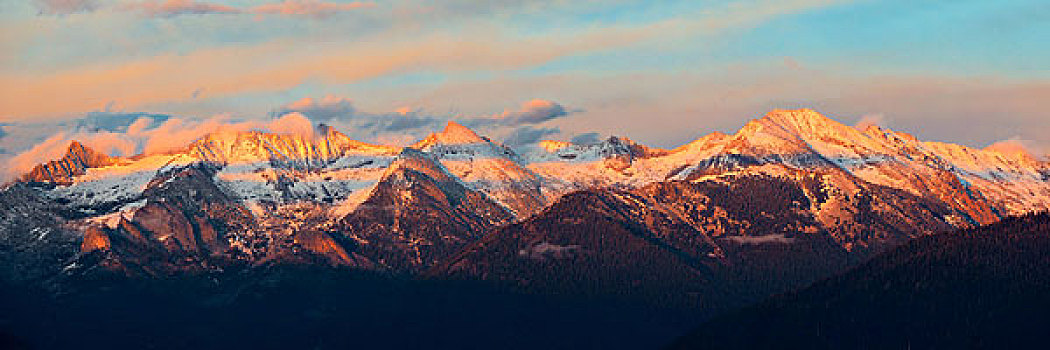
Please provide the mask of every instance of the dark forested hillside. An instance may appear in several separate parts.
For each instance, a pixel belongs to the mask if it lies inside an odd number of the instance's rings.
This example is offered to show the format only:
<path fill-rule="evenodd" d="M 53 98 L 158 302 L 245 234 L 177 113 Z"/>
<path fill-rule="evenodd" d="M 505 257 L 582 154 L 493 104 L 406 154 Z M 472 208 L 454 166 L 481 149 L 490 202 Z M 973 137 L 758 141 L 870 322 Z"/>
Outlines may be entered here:
<path fill-rule="evenodd" d="M 576 295 L 605 295 L 649 302 L 696 306 L 714 312 L 760 300 L 770 294 L 793 289 L 849 267 L 848 256 L 808 214 L 809 202 L 797 185 L 773 177 L 738 177 L 727 183 L 699 182 L 670 182 L 655 184 L 634 191 L 590 190 L 569 194 L 535 217 L 497 230 L 428 272 L 431 277 L 471 280 L 487 280 L 533 292 Z"/>
<path fill-rule="evenodd" d="M 1046 340 L 1045 332 L 1050 322 L 1050 257 L 1050 214 L 1042 213 L 1007 219 L 991 225 L 921 238 L 880 255 L 840 276 L 823 281 L 799 292 L 775 297 L 757 306 L 713 319 L 672 345 L 674 349 L 742 348 L 970 348 L 1032 348 Z"/>

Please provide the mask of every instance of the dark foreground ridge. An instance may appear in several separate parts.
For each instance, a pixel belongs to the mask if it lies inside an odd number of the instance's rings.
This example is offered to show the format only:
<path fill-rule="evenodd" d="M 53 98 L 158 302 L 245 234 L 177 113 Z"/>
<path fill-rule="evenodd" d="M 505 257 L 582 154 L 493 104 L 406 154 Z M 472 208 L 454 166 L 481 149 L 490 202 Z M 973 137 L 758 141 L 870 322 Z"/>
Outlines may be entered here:
<path fill-rule="evenodd" d="M 58 296 L 8 285 L 0 285 L 0 348 L 49 349 L 499 349 L 572 349 L 587 348 L 628 349 L 649 348 L 671 340 L 699 321 L 694 310 L 661 308 L 597 298 L 539 296 L 516 293 L 480 283 L 454 283 L 415 280 L 343 269 L 314 267 L 284 267 L 233 274 L 162 279 L 125 279 L 81 281 Z"/>
<path fill-rule="evenodd" d="M 880 255 L 840 276 L 825 280 L 799 292 L 774 297 L 756 306 L 718 317 L 704 324 L 669 347 L 675 349 L 803 348 L 809 349 L 910 348 L 1038 348 L 1045 340 L 1045 332 L 1050 322 L 1050 244 L 1050 214 L 1042 213 L 1006 219 L 998 223 L 977 228 L 920 238 Z"/>

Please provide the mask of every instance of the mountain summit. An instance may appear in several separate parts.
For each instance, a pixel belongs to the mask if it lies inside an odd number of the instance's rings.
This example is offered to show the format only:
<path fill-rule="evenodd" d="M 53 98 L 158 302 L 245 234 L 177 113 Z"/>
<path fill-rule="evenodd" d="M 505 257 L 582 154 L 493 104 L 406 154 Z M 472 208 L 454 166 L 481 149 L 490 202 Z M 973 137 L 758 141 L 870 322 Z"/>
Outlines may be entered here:
<path fill-rule="evenodd" d="M 83 174 L 90 168 L 102 167 L 114 164 L 116 160 L 104 154 L 85 146 L 77 141 L 72 141 L 68 147 L 63 157 L 59 159 L 38 165 L 21 178 L 26 181 L 49 182 L 64 184 L 68 184 L 75 177 Z"/>
<path fill-rule="evenodd" d="M 482 143 L 487 141 L 472 130 L 454 121 L 449 121 L 441 132 L 433 133 L 416 144 L 416 148 L 423 148 L 435 144 L 456 145 Z"/>

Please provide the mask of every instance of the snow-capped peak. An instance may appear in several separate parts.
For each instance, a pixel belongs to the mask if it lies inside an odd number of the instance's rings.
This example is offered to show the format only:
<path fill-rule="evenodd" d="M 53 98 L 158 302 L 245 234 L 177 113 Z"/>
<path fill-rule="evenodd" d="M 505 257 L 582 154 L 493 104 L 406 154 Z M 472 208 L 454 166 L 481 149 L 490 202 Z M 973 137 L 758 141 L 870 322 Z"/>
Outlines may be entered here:
<path fill-rule="evenodd" d="M 286 134 L 269 133 L 257 131 L 237 132 L 218 132 L 207 135 L 192 144 L 187 153 L 195 158 L 208 161 L 224 163 L 238 163 L 268 161 L 276 161 L 282 163 L 305 165 L 315 165 L 322 164 L 349 153 L 392 156 L 400 150 L 396 147 L 372 145 L 350 139 L 346 135 L 325 127 L 320 134 L 314 135 Z"/>
<path fill-rule="evenodd" d="M 437 133 L 433 133 L 416 144 L 414 148 L 424 148 L 428 146 L 436 144 L 451 145 L 456 145 L 482 143 L 487 141 L 472 130 L 454 121 L 449 121 L 443 131 Z"/>
<path fill-rule="evenodd" d="M 666 150 L 651 148 L 637 143 L 625 137 L 610 136 L 604 140 L 593 144 L 579 144 L 570 142 L 547 140 L 539 142 L 535 151 L 527 154 L 526 158 L 531 162 L 553 161 L 557 160 L 581 162 L 599 161 L 615 157 L 625 157 L 628 161 L 637 158 L 658 156 L 666 154 Z"/>
<path fill-rule="evenodd" d="M 854 128 L 830 119 L 811 109 L 803 109 L 791 110 L 775 109 L 761 118 L 746 125 L 737 135 L 743 137 L 752 137 L 756 134 L 761 133 L 771 136 L 775 136 L 784 140 L 793 140 L 810 141 L 820 139 L 840 139 L 854 141 L 863 141 L 864 137 L 862 133 Z"/>

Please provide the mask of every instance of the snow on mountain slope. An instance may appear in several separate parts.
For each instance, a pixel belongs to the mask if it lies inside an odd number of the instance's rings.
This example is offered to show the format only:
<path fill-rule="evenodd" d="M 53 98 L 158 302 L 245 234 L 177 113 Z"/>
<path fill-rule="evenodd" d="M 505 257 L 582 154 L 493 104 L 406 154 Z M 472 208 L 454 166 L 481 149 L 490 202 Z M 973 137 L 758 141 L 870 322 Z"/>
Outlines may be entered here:
<path fill-rule="evenodd" d="M 1040 176 L 1048 169 L 1048 164 L 1030 158 L 1028 162 L 962 146 L 919 141 L 910 135 L 876 128 L 861 131 L 837 122 L 808 109 L 796 110 L 774 110 L 762 118 L 751 122 L 734 135 L 703 143 L 705 161 L 687 172 L 701 171 L 714 165 L 747 166 L 776 163 L 799 169 L 838 168 L 867 182 L 907 191 L 920 196 L 930 196 L 965 210 L 976 223 L 992 222 L 1005 215 L 1050 208 L 1047 201 L 1050 183 Z M 689 153 L 693 149 L 685 147 L 676 153 Z"/>
<path fill-rule="evenodd" d="M 200 162 L 217 165 L 222 169 L 216 173 L 214 180 L 237 199 L 247 202 L 310 202 L 328 206 L 339 206 L 333 211 L 343 214 L 365 198 L 368 192 L 400 150 L 396 147 L 372 145 L 352 140 L 331 128 L 321 127 L 315 135 L 277 134 L 257 132 L 221 132 L 208 135 L 180 151 L 127 158 L 113 158 L 102 166 L 84 168 L 79 176 L 69 178 L 67 186 L 58 186 L 48 192 L 48 196 L 62 202 L 71 203 L 86 215 L 103 214 L 108 210 L 139 199 L 147 184 L 157 175 L 167 170 Z M 77 147 L 77 152 L 69 155 L 84 153 Z M 261 211 L 257 214 L 264 215 L 269 211 Z"/>
<path fill-rule="evenodd" d="M 450 121 L 443 131 L 430 135 L 410 147 L 432 155 L 447 169 L 469 188 L 484 193 L 519 217 L 525 217 L 545 207 L 553 199 L 541 190 L 543 183 L 539 176 L 523 166 L 518 155 L 510 148 L 481 137 L 471 130 L 457 123 Z"/>
<path fill-rule="evenodd" d="M 512 221 L 513 215 L 485 194 L 469 188 L 431 155 L 412 148 L 406 148 L 387 169 L 366 200 L 341 220 L 335 234 L 354 241 L 360 252 L 380 265 L 398 271 L 420 271 L 441 261 L 462 247 L 478 239 L 489 230 Z"/>
<path fill-rule="evenodd" d="M 543 141 L 536 146 L 526 149 L 523 156 L 529 169 L 545 178 L 548 191 L 560 195 L 573 190 L 598 187 L 623 187 L 641 185 L 655 181 L 660 181 L 660 176 L 648 173 L 649 167 L 640 167 L 635 165 L 647 159 L 666 155 L 669 151 L 642 146 L 627 138 L 613 136 L 594 144 L 576 144 L 568 142 L 550 141 Z"/>
<path fill-rule="evenodd" d="M 639 223 L 660 224 L 667 239 L 699 237 L 692 233 L 672 238 L 679 228 L 708 233 L 722 226 L 717 210 L 710 218 L 688 214 L 699 206 L 691 200 L 656 205 L 659 199 L 696 186 L 734 191 L 755 181 L 798 189 L 801 197 L 783 198 L 752 188 L 753 201 L 799 201 L 798 214 L 820 226 L 816 229 L 843 251 L 864 255 L 914 236 L 996 221 L 1004 216 L 1050 209 L 1050 163 L 1015 150 L 981 149 L 936 142 L 923 142 L 907 134 L 877 127 L 858 130 L 808 110 L 776 110 L 748 123 L 733 135 L 714 133 L 669 151 L 650 148 L 618 136 L 592 144 L 548 141 L 514 150 L 453 122 L 409 147 L 373 145 L 355 141 L 325 126 L 306 134 L 223 132 L 209 134 L 177 151 L 124 158 L 105 156 L 75 142 L 63 158 L 45 163 L 20 182 L 0 189 L 0 200 L 15 204 L 27 195 L 49 203 L 64 222 L 37 222 L 24 237 L 60 226 L 86 235 L 88 252 L 112 251 L 115 265 L 129 268 L 152 263 L 141 250 L 161 247 L 173 256 L 190 254 L 195 262 L 185 268 L 209 270 L 212 263 L 316 262 L 400 271 L 423 271 L 500 226 L 527 221 L 570 192 L 597 188 L 615 193 L 657 189 L 650 204 L 628 204 Z M 747 199 L 736 210 L 765 218 L 778 213 L 754 212 Z"/>
<path fill-rule="evenodd" d="M 962 218 L 952 218 L 956 223 L 988 223 L 1003 216 L 1050 208 L 1050 164 L 1023 153 L 1008 150 L 980 149 L 938 142 L 923 142 L 907 134 L 873 126 L 861 131 L 807 109 L 776 110 L 750 122 L 733 135 L 713 133 L 669 151 L 650 148 L 615 136 L 594 144 L 548 141 L 514 150 L 488 139 L 455 122 L 410 146 L 434 158 L 467 188 L 481 192 L 522 220 L 570 191 L 596 187 L 631 188 L 668 180 L 706 181 L 736 174 L 763 174 L 800 179 L 800 173 L 821 174 L 821 186 L 834 189 L 845 197 L 858 194 L 868 183 L 939 200 L 959 210 Z M 310 135 L 251 132 L 218 132 L 199 139 L 180 151 L 127 158 L 92 157 L 93 151 L 74 146 L 64 159 L 43 165 L 41 169 L 67 169 L 67 175 L 39 179 L 57 184 L 46 196 L 70 204 L 88 216 L 107 214 L 139 199 L 147 183 L 161 171 L 202 161 L 219 166 L 213 180 L 233 196 L 254 208 L 257 216 L 308 204 L 334 218 L 346 216 L 365 200 L 402 148 L 367 144 L 350 139 L 323 124 Z M 836 216 L 823 213 L 831 223 Z"/>
<path fill-rule="evenodd" d="M 322 125 L 315 135 L 285 134 L 266 133 L 258 131 L 242 132 L 230 132 L 226 131 L 210 134 L 192 144 L 185 153 L 204 161 L 227 164 L 267 161 L 277 166 L 302 169 L 318 168 L 323 167 L 345 155 L 395 156 L 400 149 L 396 147 L 372 145 L 353 140 L 329 127 Z"/>

